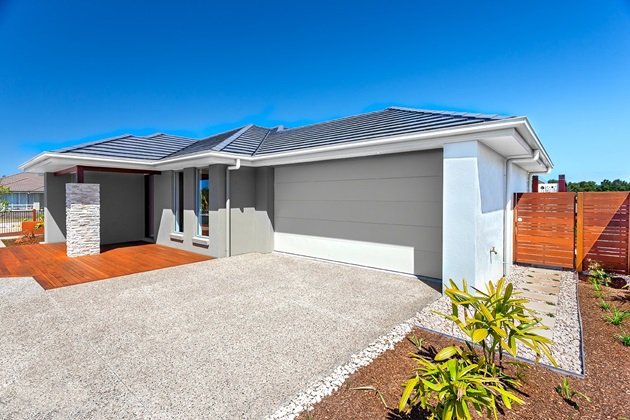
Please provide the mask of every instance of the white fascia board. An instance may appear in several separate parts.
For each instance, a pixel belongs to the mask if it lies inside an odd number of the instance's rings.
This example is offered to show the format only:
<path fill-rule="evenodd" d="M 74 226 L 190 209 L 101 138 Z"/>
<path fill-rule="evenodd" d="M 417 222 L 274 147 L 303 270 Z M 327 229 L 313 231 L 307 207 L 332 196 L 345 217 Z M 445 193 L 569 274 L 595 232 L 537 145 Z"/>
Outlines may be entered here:
<path fill-rule="evenodd" d="M 119 168 L 149 170 L 153 170 L 154 163 L 155 161 L 135 159 L 113 158 L 67 153 L 45 152 L 19 166 L 20 169 L 26 172 L 33 172 L 37 173 L 48 172 L 53 172 L 75 166 L 93 166 Z"/>
<path fill-rule="evenodd" d="M 526 118 L 515 118 L 488 122 L 471 126 L 458 127 L 390 137 L 378 139 L 312 148 L 294 151 L 276 153 L 254 157 L 215 151 L 154 161 L 102 157 L 50 152 L 42 153 L 19 167 L 25 172 L 51 172 L 77 165 L 116 167 L 133 169 L 172 170 L 216 164 L 232 164 L 239 158 L 243 166 L 259 167 L 373 155 L 397 153 L 442 148 L 445 144 L 466 141 L 476 140 L 486 144 L 505 157 L 515 157 L 530 156 L 532 149 L 541 149 L 541 154 L 548 163 L 543 162 L 544 170 L 552 164 Z"/>

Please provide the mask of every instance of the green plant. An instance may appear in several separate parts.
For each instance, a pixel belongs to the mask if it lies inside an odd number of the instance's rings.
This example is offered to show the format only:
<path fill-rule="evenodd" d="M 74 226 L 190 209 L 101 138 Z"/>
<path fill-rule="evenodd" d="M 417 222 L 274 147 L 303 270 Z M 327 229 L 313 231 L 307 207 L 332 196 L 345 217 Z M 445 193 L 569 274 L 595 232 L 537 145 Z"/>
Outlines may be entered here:
<path fill-rule="evenodd" d="M 415 334 L 409 337 L 408 336 L 408 340 L 416 347 L 418 351 L 421 351 L 423 347 L 424 343 L 424 338 L 420 338 L 415 335 Z"/>
<path fill-rule="evenodd" d="M 574 408 L 579 410 L 579 407 L 574 397 L 578 396 L 583 398 L 589 402 L 591 401 L 589 397 L 584 394 L 574 390 L 570 387 L 568 379 L 564 378 L 562 382 L 555 388 L 556 392 L 570 405 Z"/>
<path fill-rule="evenodd" d="M 622 333 L 624 334 L 620 335 L 617 337 L 620 342 L 625 346 L 630 346 L 630 334 L 626 333 Z"/>
<path fill-rule="evenodd" d="M 356 390 L 363 391 L 373 392 L 378 396 L 382 403 L 385 408 L 389 410 L 390 408 L 387 404 L 384 397 L 382 393 L 374 387 L 372 386 L 362 386 L 358 387 L 352 388 L 352 390 Z"/>
<path fill-rule="evenodd" d="M 11 193 L 10 188 L 2 185 L 0 185 L 0 213 L 9 211 L 9 203 L 5 196 L 9 195 Z"/>
<path fill-rule="evenodd" d="M 601 309 L 606 311 L 610 310 L 610 304 L 602 299 L 600 299 L 599 304 L 599 305 Z"/>
<path fill-rule="evenodd" d="M 608 286 L 611 278 L 610 274 L 605 271 L 599 263 L 595 261 L 590 261 L 588 268 L 589 275 L 589 279 L 593 284 L 602 285 Z"/>
<path fill-rule="evenodd" d="M 604 317 L 605 320 L 611 324 L 616 326 L 621 325 L 621 324 L 626 318 L 630 317 L 630 311 L 626 311 L 620 310 L 617 308 L 613 308 L 610 314 L 610 315 Z"/>
<path fill-rule="evenodd" d="M 435 357 L 433 361 L 419 355 L 411 355 L 417 363 L 414 376 L 404 384 L 404 390 L 398 406 L 400 412 L 409 412 L 413 406 L 419 406 L 429 411 L 432 419 L 471 419 L 470 406 L 480 417 L 484 410 L 487 415 L 497 418 L 497 399 L 500 399 L 507 408 L 511 408 L 513 402 L 523 404 L 522 400 L 506 389 L 506 385 L 513 386 L 518 385 L 515 380 L 505 377 L 500 379 L 495 371 L 489 371 L 489 367 L 483 358 L 479 358 L 473 353 L 454 346 L 443 348 Z"/>
<path fill-rule="evenodd" d="M 481 346 L 484 359 L 491 364 L 495 364 L 497 354 L 502 361 L 504 350 L 513 356 L 517 356 L 517 343 L 523 344 L 535 353 L 538 361 L 542 355 L 546 356 L 552 364 L 557 365 L 550 351 L 551 340 L 538 334 L 537 330 L 544 330 L 549 329 L 541 323 L 525 305 L 529 301 L 516 297 L 519 293 L 513 291 L 513 285 L 502 278 L 495 284 L 489 282 L 486 287 L 486 292 L 471 288 L 478 293 L 474 295 L 470 293 L 465 279 L 461 289 L 450 279 L 450 287 L 443 292 L 450 298 L 452 307 L 452 315 L 439 314 L 452 321 L 469 337 L 471 342 Z M 463 313 L 463 321 L 460 317 L 460 307 Z"/>

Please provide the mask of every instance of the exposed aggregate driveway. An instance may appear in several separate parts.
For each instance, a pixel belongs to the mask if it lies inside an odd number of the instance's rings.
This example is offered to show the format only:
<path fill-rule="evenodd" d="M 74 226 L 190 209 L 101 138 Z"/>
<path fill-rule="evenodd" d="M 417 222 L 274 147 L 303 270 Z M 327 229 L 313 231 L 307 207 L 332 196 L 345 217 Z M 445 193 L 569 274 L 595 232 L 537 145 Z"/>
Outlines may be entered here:
<path fill-rule="evenodd" d="M 272 413 L 295 394 L 343 363 L 374 340 L 439 297 L 439 293 L 415 278 L 278 254 L 250 254 L 165 269 L 47 291 L 30 278 L 0 279 L 0 418 L 261 418 Z"/>

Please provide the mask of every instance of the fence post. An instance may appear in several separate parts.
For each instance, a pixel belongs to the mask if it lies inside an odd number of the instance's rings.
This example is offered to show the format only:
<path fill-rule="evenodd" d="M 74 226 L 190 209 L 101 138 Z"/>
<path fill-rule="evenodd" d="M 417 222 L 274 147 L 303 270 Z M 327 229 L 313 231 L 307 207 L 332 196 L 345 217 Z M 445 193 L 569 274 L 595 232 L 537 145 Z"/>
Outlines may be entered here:
<path fill-rule="evenodd" d="M 37 210 L 33 208 L 32 211 L 32 219 L 33 221 L 37 221 Z"/>
<path fill-rule="evenodd" d="M 582 192 L 577 192 L 577 202 L 576 211 L 577 215 L 576 232 L 576 268 L 578 272 L 583 272 L 583 266 L 584 252 L 583 248 L 584 222 L 584 218 L 583 203 L 584 197 Z"/>

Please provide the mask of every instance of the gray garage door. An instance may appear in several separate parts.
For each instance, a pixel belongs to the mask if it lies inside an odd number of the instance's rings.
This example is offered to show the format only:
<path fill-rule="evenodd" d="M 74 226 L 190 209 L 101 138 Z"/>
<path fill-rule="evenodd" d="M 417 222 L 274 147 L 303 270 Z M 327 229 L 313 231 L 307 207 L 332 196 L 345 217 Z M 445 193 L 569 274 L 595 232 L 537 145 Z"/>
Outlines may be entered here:
<path fill-rule="evenodd" d="M 437 278 L 441 278 L 442 220 L 442 150 L 348 159 L 276 167 L 275 175 L 275 249 L 279 251 Z"/>

